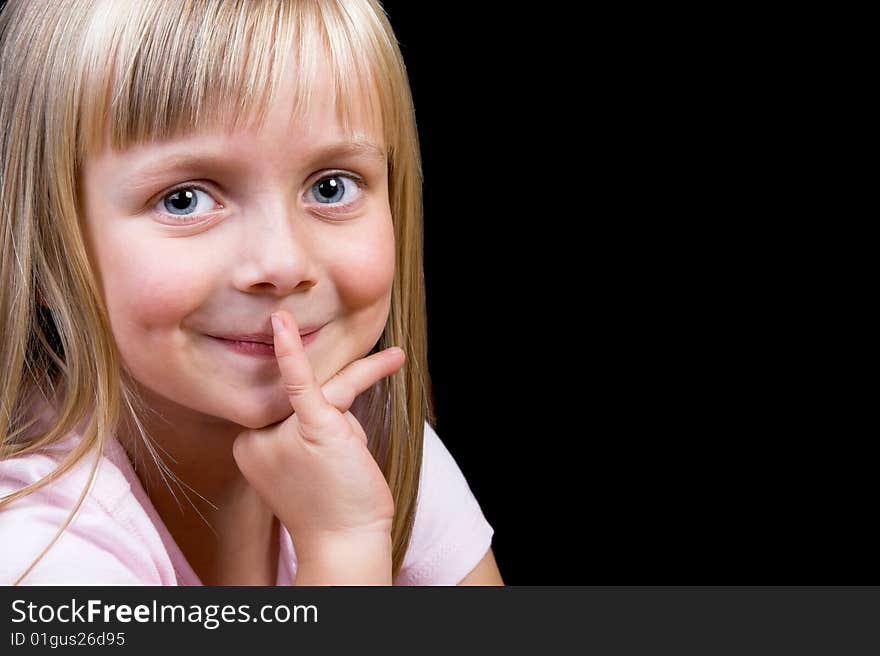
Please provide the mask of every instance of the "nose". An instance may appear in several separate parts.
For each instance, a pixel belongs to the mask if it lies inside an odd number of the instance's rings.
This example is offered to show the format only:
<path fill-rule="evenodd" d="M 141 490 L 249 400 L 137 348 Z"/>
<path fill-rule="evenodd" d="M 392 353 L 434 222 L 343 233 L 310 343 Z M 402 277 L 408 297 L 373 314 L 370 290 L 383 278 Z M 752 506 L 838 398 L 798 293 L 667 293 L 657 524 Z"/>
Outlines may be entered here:
<path fill-rule="evenodd" d="M 308 218 L 292 201 L 280 201 L 251 211 L 239 224 L 242 231 L 240 235 L 239 261 L 235 268 L 234 283 L 237 289 L 247 292 L 261 291 L 274 293 L 279 297 L 314 286 L 317 282 L 317 272 L 314 239 L 309 231 Z"/>

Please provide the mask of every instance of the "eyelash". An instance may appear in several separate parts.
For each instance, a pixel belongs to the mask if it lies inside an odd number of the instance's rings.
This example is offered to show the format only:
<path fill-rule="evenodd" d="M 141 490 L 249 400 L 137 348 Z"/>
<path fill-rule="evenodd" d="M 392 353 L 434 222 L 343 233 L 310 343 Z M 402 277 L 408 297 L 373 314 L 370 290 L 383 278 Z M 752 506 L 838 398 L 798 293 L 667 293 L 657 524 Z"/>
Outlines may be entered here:
<path fill-rule="evenodd" d="M 345 178 L 353 181 L 361 192 L 367 188 L 367 182 L 362 178 L 353 174 L 340 171 L 335 171 L 327 174 L 318 179 L 309 187 L 309 191 L 324 180 L 336 177 Z M 153 205 L 155 206 L 163 201 L 168 197 L 182 190 L 199 190 L 213 197 L 211 190 L 204 185 L 195 182 L 191 183 L 182 183 L 163 193 Z M 334 204 L 318 203 L 322 205 L 335 208 L 331 213 L 343 213 L 360 201 L 357 199 L 344 204 Z M 183 215 L 174 215 L 163 212 L 158 212 L 164 216 L 169 216 L 174 218 L 176 223 L 184 225 L 193 224 L 200 222 L 199 220 L 187 221 L 176 220 L 187 218 Z M 194 216 L 199 217 L 205 216 L 204 214 Z"/>

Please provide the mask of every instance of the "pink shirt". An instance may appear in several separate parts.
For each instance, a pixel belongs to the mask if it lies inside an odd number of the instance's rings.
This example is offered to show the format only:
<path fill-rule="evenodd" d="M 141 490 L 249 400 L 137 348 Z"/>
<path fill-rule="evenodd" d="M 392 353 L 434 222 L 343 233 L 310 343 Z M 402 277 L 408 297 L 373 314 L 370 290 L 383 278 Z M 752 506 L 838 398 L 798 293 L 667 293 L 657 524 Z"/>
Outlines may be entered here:
<path fill-rule="evenodd" d="M 202 585 L 147 496 L 120 442 L 110 435 L 93 484 L 76 517 L 22 583 L 26 585 Z M 426 421 L 420 489 L 412 537 L 397 584 L 406 585 L 454 585 L 462 580 L 488 552 L 494 530 L 485 518 L 459 467 L 433 429 Z M 0 510 L 0 584 L 11 585 L 46 546 L 72 510 L 83 489 L 94 460 L 93 450 L 59 479 Z M 0 462 L 0 496 L 5 496 L 50 474 L 61 460 L 60 452 L 25 455 Z M 294 585 L 297 563 L 292 541 L 288 531 L 281 525 L 276 585 Z M 70 449 L 82 436 L 72 432 L 53 449 Z"/>

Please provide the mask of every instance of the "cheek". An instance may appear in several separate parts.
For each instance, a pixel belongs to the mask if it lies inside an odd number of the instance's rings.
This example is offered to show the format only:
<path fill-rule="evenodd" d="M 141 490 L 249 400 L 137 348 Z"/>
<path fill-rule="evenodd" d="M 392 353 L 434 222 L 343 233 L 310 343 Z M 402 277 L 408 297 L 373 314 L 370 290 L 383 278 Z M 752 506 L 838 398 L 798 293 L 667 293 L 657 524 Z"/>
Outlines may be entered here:
<path fill-rule="evenodd" d="M 389 218 L 380 230 L 375 230 L 363 239 L 347 243 L 346 247 L 338 251 L 330 264 L 330 274 L 336 286 L 342 302 L 348 308 L 353 310 L 366 308 L 378 304 L 382 304 L 389 298 L 394 276 L 395 254 L 393 227 Z"/>
<path fill-rule="evenodd" d="M 197 276 L 193 274 L 194 268 L 188 258 L 182 255 L 178 256 L 161 255 L 153 251 L 153 256 L 148 258 L 131 254 L 108 261 L 103 271 L 103 278 L 108 307 L 115 332 L 123 333 L 158 328 L 177 323 L 196 308 L 204 295 L 203 287 L 210 277 L 203 272 Z"/>

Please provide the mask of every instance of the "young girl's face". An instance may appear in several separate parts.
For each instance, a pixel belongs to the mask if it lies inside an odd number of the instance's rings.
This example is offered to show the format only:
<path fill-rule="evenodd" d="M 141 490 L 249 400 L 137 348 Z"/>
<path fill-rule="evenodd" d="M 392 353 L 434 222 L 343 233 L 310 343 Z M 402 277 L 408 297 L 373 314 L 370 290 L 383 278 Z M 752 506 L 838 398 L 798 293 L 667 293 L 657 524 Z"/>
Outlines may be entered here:
<path fill-rule="evenodd" d="M 279 308 L 291 312 L 301 331 L 322 327 L 305 348 L 321 385 L 349 363 L 367 354 L 380 338 L 388 316 L 394 272 L 394 233 L 388 197 L 387 164 L 381 128 L 359 116 L 356 125 L 366 147 L 349 152 L 335 148 L 346 141 L 326 83 L 313 89 L 312 130 L 288 119 L 292 85 L 290 78 L 269 111 L 262 131 L 217 131 L 187 135 L 171 142 L 142 145 L 120 153 L 106 149 L 85 159 L 82 181 L 87 245 L 96 264 L 115 339 L 125 364 L 137 381 L 179 411 L 214 424 L 219 419 L 254 429 L 289 417 L 291 410 L 274 357 L 247 355 L 233 350 L 210 335 L 272 333 L 270 314 Z M 318 81 L 331 80 L 327 73 L 316 76 Z"/>

